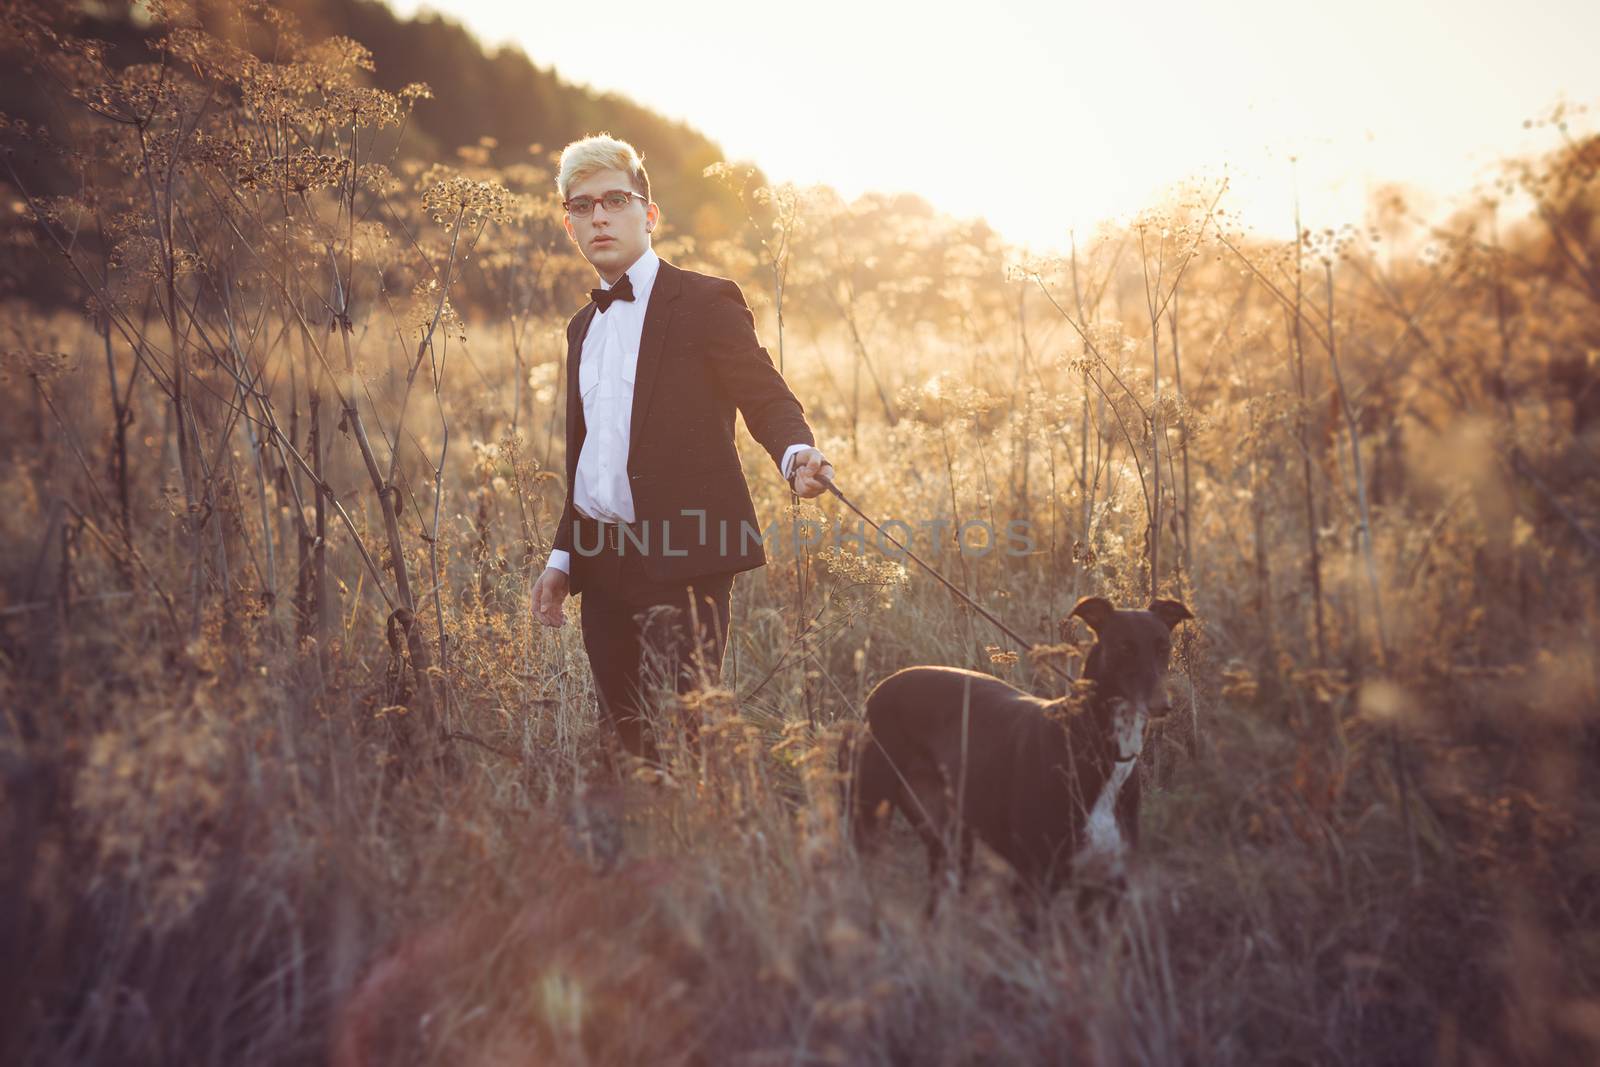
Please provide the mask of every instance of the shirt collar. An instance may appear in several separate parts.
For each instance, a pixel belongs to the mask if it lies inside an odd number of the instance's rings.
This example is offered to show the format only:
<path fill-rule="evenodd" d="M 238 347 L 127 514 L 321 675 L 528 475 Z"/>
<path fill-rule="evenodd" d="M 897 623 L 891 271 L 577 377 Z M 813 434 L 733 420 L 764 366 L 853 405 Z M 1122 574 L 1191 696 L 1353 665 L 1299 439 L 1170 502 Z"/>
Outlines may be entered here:
<path fill-rule="evenodd" d="M 625 273 L 629 280 L 637 301 L 647 295 L 658 272 L 660 260 L 652 247 L 648 247 Z M 613 287 L 602 279 L 601 288 L 608 290 Z"/>

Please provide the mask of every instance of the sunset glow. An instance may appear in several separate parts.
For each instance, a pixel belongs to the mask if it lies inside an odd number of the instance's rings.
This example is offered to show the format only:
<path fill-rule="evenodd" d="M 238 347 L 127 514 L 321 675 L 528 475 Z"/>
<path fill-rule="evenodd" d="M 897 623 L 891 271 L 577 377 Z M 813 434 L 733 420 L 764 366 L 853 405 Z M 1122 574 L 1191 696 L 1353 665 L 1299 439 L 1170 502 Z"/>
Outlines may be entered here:
<path fill-rule="evenodd" d="M 1292 215 L 1291 155 L 1296 157 L 1303 213 L 1309 226 L 1359 221 L 1371 187 L 1399 180 L 1426 191 L 1444 206 L 1466 192 L 1508 154 L 1551 143 L 1550 132 L 1522 128 L 1564 97 L 1577 105 L 1600 99 L 1600 68 L 1592 60 L 1592 43 L 1600 38 L 1600 5 L 1543 1 L 1518 7 L 1514 23 L 1489 1 L 1364 0 L 1333 6 L 1246 0 L 1223 7 L 1162 2 L 1137 8 L 1004 0 L 957 9 L 820 0 L 802 11 L 718 0 L 663 7 L 629 1 L 606 5 L 619 15 L 607 25 L 475 0 L 394 0 L 401 14 L 432 8 L 457 19 L 490 44 L 514 44 L 568 80 L 618 92 L 703 132 L 735 159 L 753 160 L 776 181 L 825 182 L 851 197 L 870 190 L 917 192 L 950 214 L 987 217 L 1008 239 L 1040 248 L 1064 246 L 1067 234 L 1153 206 L 1171 184 L 1190 176 L 1231 179 L 1227 207 L 1263 233 L 1289 232 Z"/>

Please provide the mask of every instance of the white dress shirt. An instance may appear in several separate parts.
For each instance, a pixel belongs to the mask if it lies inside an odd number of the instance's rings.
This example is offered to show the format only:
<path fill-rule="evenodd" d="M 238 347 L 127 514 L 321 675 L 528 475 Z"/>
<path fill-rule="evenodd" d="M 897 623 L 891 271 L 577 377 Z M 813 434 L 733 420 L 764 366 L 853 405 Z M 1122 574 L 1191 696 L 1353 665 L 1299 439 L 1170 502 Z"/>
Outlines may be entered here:
<path fill-rule="evenodd" d="M 617 300 L 592 317 L 581 349 L 578 384 L 587 432 L 579 456 L 572 490 L 574 507 L 582 515 L 605 523 L 633 523 L 636 519 L 627 466 L 630 443 L 632 403 L 641 338 L 648 303 L 659 269 L 660 259 L 649 246 L 626 272 L 634 294 L 633 301 Z M 785 480 L 790 476 L 796 454 L 812 446 L 802 443 L 787 447 L 780 468 Z M 552 550 L 547 566 L 570 574 L 570 552 Z M 601 280 L 601 287 L 608 290 L 613 286 Z"/>

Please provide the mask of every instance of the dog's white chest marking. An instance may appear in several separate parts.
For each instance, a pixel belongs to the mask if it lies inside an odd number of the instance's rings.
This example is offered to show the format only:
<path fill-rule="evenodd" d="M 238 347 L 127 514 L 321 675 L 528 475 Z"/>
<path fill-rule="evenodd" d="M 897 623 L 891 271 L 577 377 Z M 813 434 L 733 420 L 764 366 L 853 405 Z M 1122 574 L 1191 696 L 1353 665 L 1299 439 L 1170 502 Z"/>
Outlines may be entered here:
<path fill-rule="evenodd" d="M 1141 752 L 1147 715 L 1145 711 L 1119 710 L 1115 717 L 1114 741 L 1119 758 L 1095 799 L 1086 823 L 1083 844 L 1076 858 L 1076 865 L 1080 871 L 1087 863 L 1106 863 L 1113 873 L 1120 873 L 1127 845 L 1116 819 L 1115 809 L 1118 796 L 1136 766 L 1136 758 Z"/>

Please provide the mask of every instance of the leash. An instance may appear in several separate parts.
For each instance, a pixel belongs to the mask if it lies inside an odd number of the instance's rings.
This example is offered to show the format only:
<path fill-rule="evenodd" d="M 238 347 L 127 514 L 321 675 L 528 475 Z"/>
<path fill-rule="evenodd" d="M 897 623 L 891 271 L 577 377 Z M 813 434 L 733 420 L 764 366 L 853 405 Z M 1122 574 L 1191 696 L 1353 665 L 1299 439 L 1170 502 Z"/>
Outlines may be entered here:
<path fill-rule="evenodd" d="M 975 601 L 947 579 L 936 569 L 912 552 L 909 548 L 888 534 L 840 491 L 830 478 L 819 473 L 817 477 L 821 480 L 826 489 L 877 532 L 880 536 L 886 538 L 948 589 L 1026 651 L 1030 651 L 1036 646 Z M 1075 681 L 1066 671 L 1049 660 L 1044 660 L 1045 665 L 1070 684 Z"/>

